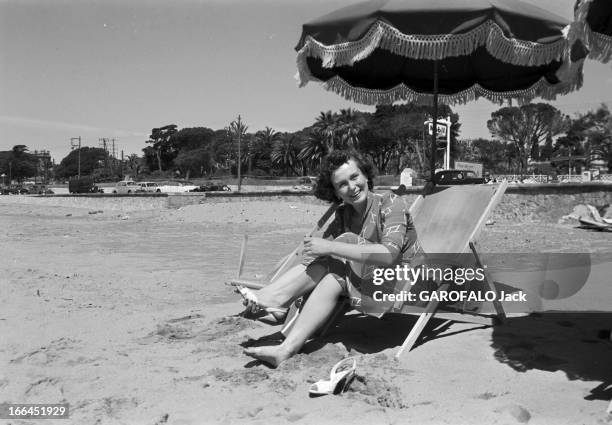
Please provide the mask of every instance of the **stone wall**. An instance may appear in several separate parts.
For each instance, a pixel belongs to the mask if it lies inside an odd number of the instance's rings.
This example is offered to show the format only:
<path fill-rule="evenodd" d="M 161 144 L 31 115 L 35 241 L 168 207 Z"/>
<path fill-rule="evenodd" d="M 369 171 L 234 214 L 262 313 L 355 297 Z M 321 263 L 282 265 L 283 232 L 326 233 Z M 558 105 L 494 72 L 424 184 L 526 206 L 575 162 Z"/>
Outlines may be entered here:
<path fill-rule="evenodd" d="M 562 217 L 571 213 L 576 205 L 589 204 L 598 207 L 612 203 L 612 185 L 595 184 L 534 185 L 509 187 L 503 197 L 500 203 L 493 213 L 492 218 L 496 220 L 550 222 L 556 222 Z"/>

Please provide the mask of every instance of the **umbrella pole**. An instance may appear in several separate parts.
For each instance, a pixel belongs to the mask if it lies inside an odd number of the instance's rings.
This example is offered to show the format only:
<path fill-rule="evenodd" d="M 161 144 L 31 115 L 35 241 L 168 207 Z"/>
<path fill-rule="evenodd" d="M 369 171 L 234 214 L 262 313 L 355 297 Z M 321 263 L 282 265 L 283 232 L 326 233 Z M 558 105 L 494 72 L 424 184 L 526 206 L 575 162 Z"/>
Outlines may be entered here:
<path fill-rule="evenodd" d="M 438 99 L 438 60 L 434 60 L 434 76 L 433 99 L 433 109 L 432 113 L 433 117 L 432 134 L 431 146 L 430 165 L 430 180 L 433 184 L 434 180 L 436 148 L 437 132 Z"/>

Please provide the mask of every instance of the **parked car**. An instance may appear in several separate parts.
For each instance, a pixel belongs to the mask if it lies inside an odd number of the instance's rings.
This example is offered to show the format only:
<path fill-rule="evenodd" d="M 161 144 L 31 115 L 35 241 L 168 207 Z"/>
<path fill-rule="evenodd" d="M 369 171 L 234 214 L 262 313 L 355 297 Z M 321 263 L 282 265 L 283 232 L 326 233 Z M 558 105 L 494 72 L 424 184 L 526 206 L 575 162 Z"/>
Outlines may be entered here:
<path fill-rule="evenodd" d="M 305 177 L 300 177 L 297 182 L 293 187 L 294 190 L 305 191 L 311 191 L 316 184 L 317 180 L 317 177 L 313 177 L 307 176 Z"/>
<path fill-rule="evenodd" d="M 208 182 L 198 187 L 191 190 L 189 191 L 192 192 L 198 192 L 221 191 L 231 191 L 230 187 L 220 182 Z"/>
<path fill-rule="evenodd" d="M 189 192 L 198 187 L 189 181 L 171 181 L 159 186 L 160 192 L 165 193 L 182 193 Z"/>
<path fill-rule="evenodd" d="M 135 191 L 138 192 L 143 193 L 154 192 L 158 193 L 161 192 L 160 186 L 157 183 L 153 182 L 139 182 L 138 184 L 139 188 Z"/>
<path fill-rule="evenodd" d="M 115 187 L 113 188 L 112 193 L 117 194 L 129 194 L 136 193 L 140 189 L 140 185 L 132 180 L 124 180 L 116 183 Z"/>
<path fill-rule="evenodd" d="M 48 189 L 45 185 L 41 184 L 35 184 L 28 187 L 28 190 L 30 194 L 54 194 L 54 192 L 50 189 Z"/>
<path fill-rule="evenodd" d="M 29 194 L 29 190 L 26 188 L 22 186 L 18 185 L 13 185 L 9 186 L 5 186 L 2 190 L 1 192 L 4 196 L 5 195 Z"/>
<path fill-rule="evenodd" d="M 437 185 L 452 185 L 475 184 L 484 184 L 486 179 L 477 176 L 473 171 L 467 170 L 443 170 L 435 173 L 434 178 L 434 183 Z"/>

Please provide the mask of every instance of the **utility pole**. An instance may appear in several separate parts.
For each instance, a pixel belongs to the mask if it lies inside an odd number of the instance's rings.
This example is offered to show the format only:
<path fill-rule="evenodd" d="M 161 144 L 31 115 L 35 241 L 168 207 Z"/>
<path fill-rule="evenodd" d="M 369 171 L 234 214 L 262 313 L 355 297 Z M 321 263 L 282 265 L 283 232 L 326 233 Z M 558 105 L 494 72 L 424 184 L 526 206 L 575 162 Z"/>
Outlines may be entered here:
<path fill-rule="evenodd" d="M 446 153 L 445 160 L 446 164 L 445 165 L 445 169 L 448 170 L 450 169 L 450 155 L 451 133 L 451 119 L 450 115 L 449 115 L 446 122 L 447 128 L 447 138 Z"/>
<path fill-rule="evenodd" d="M 123 170 L 124 162 L 124 152 L 125 151 L 121 150 L 121 166 L 120 171 L 122 181 L 124 178 Z"/>
<path fill-rule="evenodd" d="M 239 128 L 238 135 L 238 186 L 238 191 L 242 190 L 241 189 L 241 141 L 240 120 L 240 114 L 238 117 L 238 130 Z"/>
<path fill-rule="evenodd" d="M 107 139 L 105 138 L 100 138 L 99 140 L 99 144 L 103 149 L 105 153 L 104 158 L 105 168 L 107 175 L 110 175 L 109 169 L 109 165 L 107 143 Z"/>
<path fill-rule="evenodd" d="M 112 143 L 112 163 L 113 173 L 115 172 L 116 168 L 116 159 L 115 142 L 115 138 L 111 139 Z"/>
<path fill-rule="evenodd" d="M 81 171 L 80 163 L 80 159 L 81 141 L 81 137 L 79 136 L 70 139 L 72 149 L 75 149 L 73 148 L 78 147 L 78 178 L 80 178 L 80 169 Z M 78 144 L 75 142 L 78 141 Z"/>

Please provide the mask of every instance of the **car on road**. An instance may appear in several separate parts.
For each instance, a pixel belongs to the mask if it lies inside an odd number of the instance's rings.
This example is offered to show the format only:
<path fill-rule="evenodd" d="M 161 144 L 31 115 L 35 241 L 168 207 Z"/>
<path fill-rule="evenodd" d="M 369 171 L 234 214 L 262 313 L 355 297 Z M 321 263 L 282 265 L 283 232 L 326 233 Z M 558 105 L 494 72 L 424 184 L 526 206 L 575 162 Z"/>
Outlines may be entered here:
<path fill-rule="evenodd" d="M 174 180 L 175 181 L 169 181 L 159 185 L 160 192 L 165 193 L 182 193 L 189 192 L 198 187 L 189 181 L 183 180 L 178 181 Z"/>
<path fill-rule="evenodd" d="M 306 177 L 301 177 L 298 181 L 296 185 L 292 186 L 294 190 L 308 191 L 312 190 L 314 186 L 315 186 L 317 181 L 317 177 L 305 176 Z"/>
<path fill-rule="evenodd" d="M 140 185 L 132 180 L 124 180 L 117 182 L 115 186 L 112 191 L 113 194 L 129 194 L 136 193 L 140 189 Z"/>
<path fill-rule="evenodd" d="M 477 176 L 473 171 L 467 170 L 443 170 L 435 173 L 434 178 L 434 183 L 437 185 L 454 185 L 477 184 L 484 184 L 486 179 Z"/>
<path fill-rule="evenodd" d="M 141 182 L 137 183 L 139 187 L 136 191 L 136 192 L 143 193 L 147 193 L 151 192 L 160 193 L 161 191 L 160 187 L 157 183 L 153 182 Z"/>
<path fill-rule="evenodd" d="M 189 191 L 192 192 L 199 192 L 222 191 L 231 191 L 230 187 L 220 182 L 208 182 L 198 187 L 191 190 Z"/>
<path fill-rule="evenodd" d="M 53 195 L 53 191 L 43 184 L 41 183 L 29 183 L 24 186 L 28 191 L 29 194 L 48 195 Z"/>
<path fill-rule="evenodd" d="M 18 185 L 13 185 L 9 186 L 6 186 L 2 188 L 1 195 L 5 195 L 29 194 L 30 193 L 28 189 L 22 186 Z"/>

